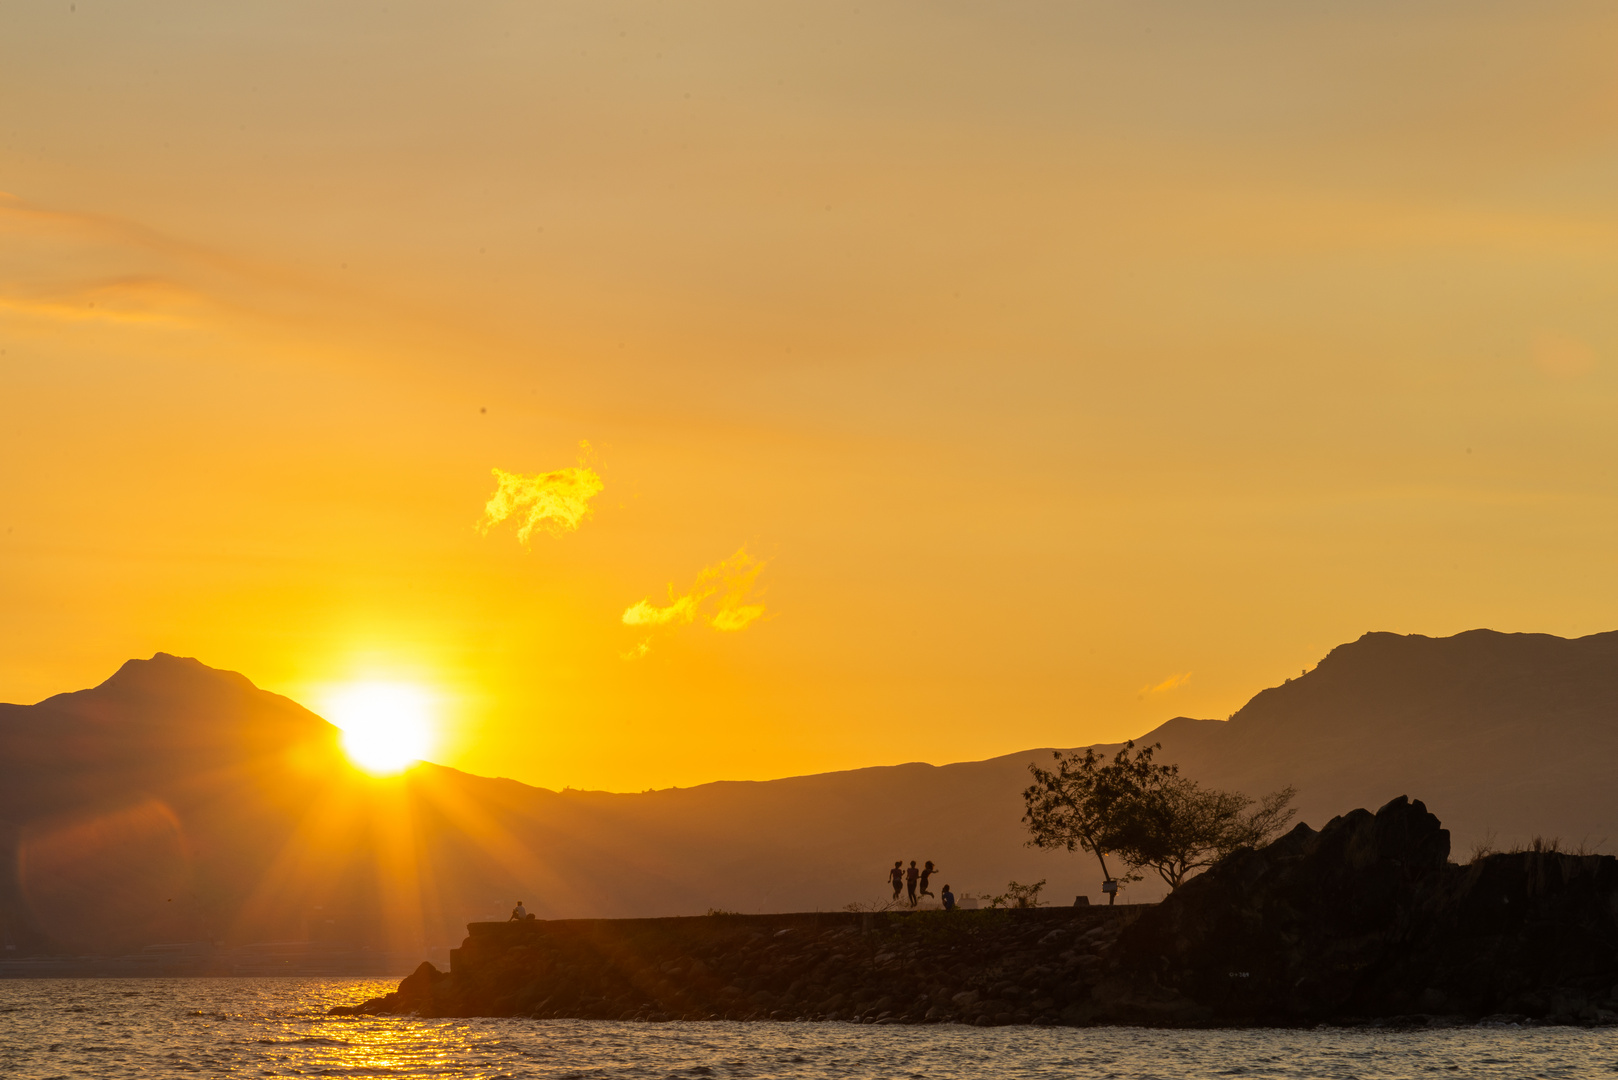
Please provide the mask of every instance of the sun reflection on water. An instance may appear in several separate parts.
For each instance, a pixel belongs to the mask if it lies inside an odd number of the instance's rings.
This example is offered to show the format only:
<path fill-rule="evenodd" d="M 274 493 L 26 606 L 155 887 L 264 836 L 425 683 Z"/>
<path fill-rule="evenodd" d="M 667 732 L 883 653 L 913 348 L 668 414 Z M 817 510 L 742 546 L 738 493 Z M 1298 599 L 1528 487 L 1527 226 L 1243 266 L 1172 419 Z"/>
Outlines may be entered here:
<path fill-rule="evenodd" d="M 416 1078 L 575 1077 L 630 1080 L 670 1076 L 885 1079 L 922 1075 L 938 1080 L 978 1078 L 1261 1075 L 1279 1080 L 1378 1079 L 1434 1074 L 1499 1079 L 1551 1074 L 1569 1080 L 1611 1076 L 1611 1062 L 1618 1059 L 1618 1028 L 1457 1028 L 1421 1031 L 1358 1029 L 1177 1031 L 1152 1029 L 973 1028 L 959 1025 L 881 1026 L 838 1023 L 655 1023 L 327 1016 L 331 1005 L 351 1005 L 397 988 L 397 979 L 281 978 L 0 979 L 0 1074 L 11 1080 L 83 1075 L 118 1080 L 189 1075 L 330 1076 Z"/>

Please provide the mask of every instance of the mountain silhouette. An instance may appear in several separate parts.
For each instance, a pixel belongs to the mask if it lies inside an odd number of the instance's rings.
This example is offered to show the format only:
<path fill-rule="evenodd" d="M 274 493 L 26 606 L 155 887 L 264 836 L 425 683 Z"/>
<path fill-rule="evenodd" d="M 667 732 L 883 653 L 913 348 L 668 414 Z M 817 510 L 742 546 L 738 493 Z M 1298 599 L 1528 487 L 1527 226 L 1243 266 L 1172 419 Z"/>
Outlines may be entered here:
<path fill-rule="evenodd" d="M 395 778 L 368 778 L 345 763 L 335 727 L 290 700 L 193 660 L 161 655 L 127 663 L 103 685 L 30 705 L 0 705 L 0 929 L 13 952 L 115 952 L 158 941 L 335 941 L 408 949 L 457 943 L 468 920 L 502 917 L 519 896 L 542 918 L 829 909 L 886 899 L 885 870 L 896 859 L 935 859 L 958 894 L 1003 891 L 1007 881 L 1048 879 L 1046 896 L 1064 904 L 1081 892 L 1100 900 L 1093 859 L 1027 849 L 1020 817 L 1029 761 L 1050 760 L 1048 748 L 942 767 L 916 763 L 759 782 L 723 782 L 635 794 L 547 790 L 424 763 Z M 1333 650 L 1312 672 L 1261 692 L 1228 721 L 1176 718 L 1141 737 L 1199 781 L 1256 795 L 1290 784 L 1298 789 L 1299 818 L 1317 826 L 1339 813 L 1406 794 L 1424 799 L 1452 831 L 1458 858 L 1489 837 L 1502 847 L 1540 834 L 1593 845 L 1618 836 L 1618 810 L 1608 774 L 1618 746 L 1618 632 L 1574 639 L 1481 630 L 1441 639 L 1374 633 Z M 1138 901 L 1159 895 L 1145 882 L 1125 895 Z"/>
<path fill-rule="evenodd" d="M 1306 675 L 1261 692 L 1226 722 L 1176 718 L 1141 739 L 1163 744 L 1162 759 L 1179 762 L 1192 776 L 1215 786 L 1253 793 L 1295 784 L 1302 818 L 1316 825 L 1349 808 L 1379 805 L 1403 793 L 1422 798 L 1450 828 L 1458 858 L 1466 858 L 1476 843 L 1519 844 L 1534 835 L 1556 836 L 1574 847 L 1618 840 L 1618 801 L 1609 778 L 1618 748 L 1618 632 L 1574 639 L 1476 630 L 1445 638 L 1372 633 L 1335 649 Z"/>

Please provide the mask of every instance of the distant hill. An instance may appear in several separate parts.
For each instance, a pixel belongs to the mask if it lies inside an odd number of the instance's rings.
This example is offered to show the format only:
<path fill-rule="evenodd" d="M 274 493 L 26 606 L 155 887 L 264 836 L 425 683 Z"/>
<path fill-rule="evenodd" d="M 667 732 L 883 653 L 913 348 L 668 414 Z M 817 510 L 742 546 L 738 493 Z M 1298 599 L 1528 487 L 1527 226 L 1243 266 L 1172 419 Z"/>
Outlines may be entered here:
<path fill-rule="evenodd" d="M 1291 783 L 1299 789 L 1302 818 L 1316 824 L 1349 807 L 1375 807 L 1400 793 L 1422 798 L 1451 830 L 1456 858 L 1465 860 L 1476 843 L 1515 844 L 1540 834 L 1574 846 L 1618 845 L 1618 790 L 1612 779 L 1618 756 L 1618 631 L 1573 639 L 1477 630 L 1445 638 L 1372 633 L 1335 649 L 1310 673 L 1259 693 L 1226 723 L 1176 718 L 1142 738 L 1163 743 L 1165 757 L 1211 785 L 1252 792 Z"/>
<path fill-rule="evenodd" d="M 1050 879 L 1047 894 L 1064 903 L 1080 892 L 1100 900 L 1092 859 L 1027 850 L 1019 817 L 1027 764 L 1048 749 L 938 767 L 918 763 L 760 782 L 729 782 L 637 794 L 555 792 L 425 764 L 394 780 L 365 779 L 344 764 L 334 727 L 290 700 L 257 689 L 243 676 L 161 654 L 126 664 L 102 686 L 27 706 L 0 704 L 0 933 L 19 950 L 114 951 L 156 941 L 347 940 L 407 947 L 458 942 L 464 922 L 502 912 L 520 895 L 542 917 L 829 909 L 882 897 L 884 869 L 896 858 L 934 858 L 957 892 L 1001 891 L 1008 880 Z M 1618 632 L 1574 640 L 1480 630 L 1442 639 L 1374 633 L 1334 650 L 1311 673 L 1260 693 L 1228 721 L 1174 719 L 1142 737 L 1195 778 L 1255 795 L 1292 783 L 1303 819 L 1318 826 L 1339 812 L 1406 794 L 1424 799 L 1454 833 L 1457 858 L 1490 833 L 1502 846 L 1540 833 L 1591 844 L 1618 837 L 1618 806 L 1609 777 L 1618 746 Z"/>

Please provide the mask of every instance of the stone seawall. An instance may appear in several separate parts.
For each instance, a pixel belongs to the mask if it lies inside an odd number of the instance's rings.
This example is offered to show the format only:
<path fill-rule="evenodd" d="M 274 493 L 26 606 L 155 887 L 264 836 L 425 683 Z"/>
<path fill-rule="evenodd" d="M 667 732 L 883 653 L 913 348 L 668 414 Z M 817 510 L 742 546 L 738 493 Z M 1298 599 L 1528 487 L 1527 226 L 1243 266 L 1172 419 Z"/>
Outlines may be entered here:
<path fill-rule="evenodd" d="M 620 1019 L 815 1019 L 877 1022 L 1082 1023 L 1090 1018 L 1089 995 L 1102 970 L 1102 956 L 1141 907 L 1088 907 L 941 912 L 720 915 L 662 919 L 545 921 L 471 924 L 463 947 L 452 952 L 449 974 L 424 964 L 392 994 L 346 1011 L 361 1013 L 412 1013 L 427 1016 L 515 1016 Z"/>
<path fill-rule="evenodd" d="M 443 1016 L 516 1016 L 627 1019 L 827 1019 L 858 1021 L 1204 1026 L 1499 1022 L 1618 1023 L 1618 858 L 1538 850 L 1492 855 L 1460 867 L 1448 861 L 1449 836 L 1423 804 L 1400 797 L 1376 813 L 1356 809 L 1316 831 L 1302 825 L 1264 849 L 1237 852 L 1156 905 L 957 912 L 853 913 L 474 924 L 446 974 L 425 963 L 393 993 L 344 1012 Z"/>

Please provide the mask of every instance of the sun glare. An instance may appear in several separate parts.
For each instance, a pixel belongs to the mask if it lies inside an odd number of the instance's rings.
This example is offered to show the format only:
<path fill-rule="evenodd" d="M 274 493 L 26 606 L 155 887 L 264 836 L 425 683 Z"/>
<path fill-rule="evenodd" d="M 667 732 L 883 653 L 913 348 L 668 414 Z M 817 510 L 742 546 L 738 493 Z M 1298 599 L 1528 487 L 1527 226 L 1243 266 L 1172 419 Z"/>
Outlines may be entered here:
<path fill-rule="evenodd" d="M 356 765 L 368 772 L 379 775 L 396 773 L 426 756 L 431 746 L 431 712 L 429 696 L 419 687 L 401 683 L 366 682 L 347 685 L 334 691 L 325 702 L 327 718 L 343 730 L 342 742 L 346 753 Z"/>

